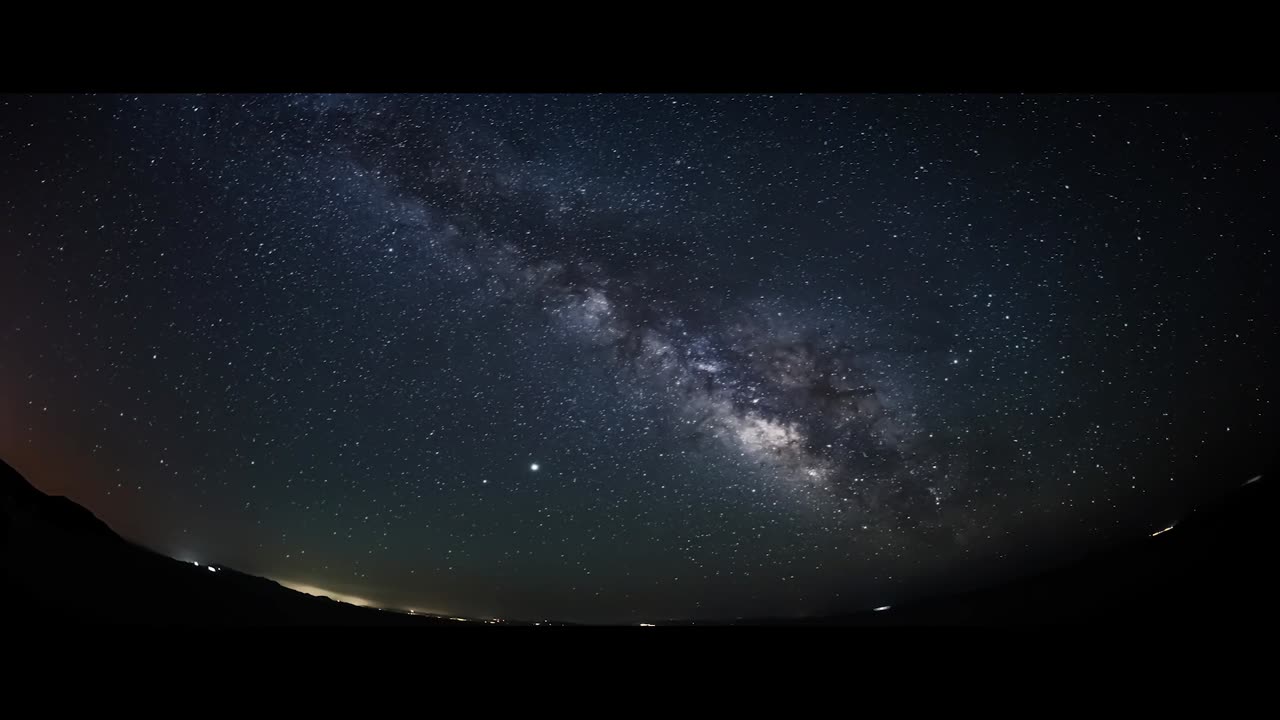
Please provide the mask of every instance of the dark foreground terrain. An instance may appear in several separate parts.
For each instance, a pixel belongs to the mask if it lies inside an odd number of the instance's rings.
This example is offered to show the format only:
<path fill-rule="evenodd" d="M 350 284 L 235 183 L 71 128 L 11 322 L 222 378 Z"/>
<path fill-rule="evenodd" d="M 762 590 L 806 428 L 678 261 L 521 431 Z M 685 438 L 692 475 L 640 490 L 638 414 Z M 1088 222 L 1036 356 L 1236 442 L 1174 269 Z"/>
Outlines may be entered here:
<path fill-rule="evenodd" d="M 1166 532 L 1132 542 L 1047 573 L 971 593 L 935 598 L 883 610 L 812 619 L 754 619 L 723 624 L 810 626 L 1018 626 L 1050 624 L 1187 627 L 1235 626 L 1270 632 L 1277 595 L 1271 552 L 1276 495 L 1274 480 L 1265 475 L 1192 512 Z M 242 626 L 333 626 L 468 627 L 450 620 L 363 608 L 296 592 L 269 580 L 220 567 L 215 571 L 167 557 L 123 539 L 87 510 L 66 498 L 44 495 L 9 466 L 0 461 L 0 623 L 12 626 L 29 622 Z"/>
<path fill-rule="evenodd" d="M 1269 634 L 1275 627 L 1275 607 L 1280 598 L 1273 554 L 1277 492 L 1274 478 L 1270 473 L 1242 479 L 1242 485 L 1214 502 L 1196 508 L 1167 530 L 1156 528 L 1152 534 L 1085 557 L 1054 570 L 972 592 L 931 598 L 878 611 L 809 619 L 746 619 L 736 624 L 810 626 L 958 626 L 965 627 L 1059 625 L 1165 628 L 1171 629 L 1230 627 Z"/>
<path fill-rule="evenodd" d="M 89 511 L 64 497 L 49 497 L 32 486 L 18 473 L 0 460 L 0 604 L 3 608 L 3 623 L 12 626 L 30 622 L 143 624 L 152 625 L 285 626 L 345 625 L 356 626 L 429 626 L 450 621 L 363 608 L 293 591 L 269 580 L 218 567 L 213 573 L 206 567 L 169 558 L 123 539 Z"/>

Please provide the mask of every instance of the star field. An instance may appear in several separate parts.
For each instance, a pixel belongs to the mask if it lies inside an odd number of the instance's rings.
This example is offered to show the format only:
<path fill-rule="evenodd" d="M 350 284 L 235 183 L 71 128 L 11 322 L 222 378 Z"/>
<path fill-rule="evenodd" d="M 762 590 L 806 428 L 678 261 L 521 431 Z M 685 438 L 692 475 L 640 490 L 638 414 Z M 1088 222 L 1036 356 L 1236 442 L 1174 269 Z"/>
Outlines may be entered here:
<path fill-rule="evenodd" d="M 70 495 L 127 535 L 167 553 L 422 612 L 593 621 L 811 614 L 886 606 L 917 594 L 972 584 L 1165 526 L 1185 508 L 1253 476 L 1275 433 L 1272 373 L 1277 125 L 1274 98 L 1225 96 L 763 95 L 42 96 L 0 98 L 0 452 L 44 490 Z"/>

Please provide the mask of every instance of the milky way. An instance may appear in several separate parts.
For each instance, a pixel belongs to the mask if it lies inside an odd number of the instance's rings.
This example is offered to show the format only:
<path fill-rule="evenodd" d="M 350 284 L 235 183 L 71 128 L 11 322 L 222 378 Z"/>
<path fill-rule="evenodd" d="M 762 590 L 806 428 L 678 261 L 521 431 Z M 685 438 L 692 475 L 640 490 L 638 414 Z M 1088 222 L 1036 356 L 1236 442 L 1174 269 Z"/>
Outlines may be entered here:
<path fill-rule="evenodd" d="M 700 311 L 650 290 L 642 279 L 612 277 L 601 266 L 580 260 L 534 259 L 514 241 L 502 239 L 502 228 L 483 228 L 468 234 L 444 220 L 437 227 L 426 221 L 432 211 L 380 187 L 369 191 L 386 200 L 388 211 L 422 232 L 416 238 L 474 274 L 494 296 L 535 304 L 591 346 L 609 350 L 591 361 L 608 361 L 679 408 L 673 420 L 684 426 L 689 437 L 709 437 L 726 444 L 747 462 L 775 469 L 776 482 L 799 489 L 808 501 L 831 502 L 826 493 L 851 504 L 863 520 L 887 507 L 897 514 L 928 509 L 910 504 L 931 489 L 930 478 L 920 467 L 931 460 L 914 436 L 896 422 L 870 369 L 853 342 L 749 308 L 721 307 Z M 572 232 L 551 221 L 543 231 Z M 458 182 L 447 176 L 439 182 Z"/>
<path fill-rule="evenodd" d="M 617 277 L 601 264 L 567 255 L 551 256 L 521 246 L 521 234 L 456 208 L 433 207 L 396 186 L 407 182 L 390 172 L 354 164 L 350 171 L 369 185 L 360 190 L 380 199 L 398 224 L 418 229 L 421 234 L 408 237 L 425 243 L 445 261 L 474 275 L 493 296 L 536 305 L 593 347 L 608 349 L 588 362 L 608 361 L 676 408 L 671 419 L 684 438 L 720 441 L 747 465 L 766 468 L 778 487 L 829 513 L 850 511 L 856 523 L 889 524 L 897 530 L 938 523 L 932 512 L 941 493 L 954 494 L 963 477 L 939 472 L 933 444 L 920 430 L 903 425 L 894 411 L 895 397 L 882 386 L 867 339 L 846 336 L 849 317 L 827 320 L 787 318 L 766 304 L 707 301 L 698 278 L 679 278 L 682 287 L 695 289 L 678 297 L 662 287 L 651 287 L 645 270 Z M 501 205 L 522 192 L 514 182 L 479 176 L 464 166 L 434 173 L 427 184 L 431 193 L 478 183 L 483 189 L 468 196 L 472 203 Z M 551 212 L 540 218 L 524 218 L 524 237 L 575 234 Z M 535 207 L 551 207 L 556 199 L 536 192 L 518 199 Z M 657 284 L 670 286 L 679 269 L 666 265 Z M 471 229 L 463 230 L 448 219 L 447 210 L 457 210 Z M 501 148 L 484 148 L 501 155 Z"/>
<path fill-rule="evenodd" d="M 1193 500 L 1250 478 L 1274 421 L 1267 347 L 1273 338 L 1269 204 L 1275 184 L 1275 125 L 1247 99 L 948 96 L 187 96 L 6 98 L 0 119 L 4 216 L 0 273 L 0 453 L 44 489 L 70 494 L 130 536 L 183 559 L 218 563 L 372 602 L 446 613 L 607 620 L 835 612 L 893 604 L 913 594 L 1015 573 L 1033 558 L 1057 558 L 1163 527 Z"/>

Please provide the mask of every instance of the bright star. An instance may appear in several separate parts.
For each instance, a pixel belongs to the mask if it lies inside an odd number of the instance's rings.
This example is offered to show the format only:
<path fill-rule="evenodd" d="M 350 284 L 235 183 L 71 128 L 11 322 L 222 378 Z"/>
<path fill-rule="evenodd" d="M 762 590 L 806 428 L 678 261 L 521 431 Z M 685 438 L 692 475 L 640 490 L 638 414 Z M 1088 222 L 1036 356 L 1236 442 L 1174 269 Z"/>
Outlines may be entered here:
<path fill-rule="evenodd" d="M 530 466 L 530 470 L 535 472 L 539 470 L 539 466 L 540 467 L 538 463 L 532 463 Z"/>

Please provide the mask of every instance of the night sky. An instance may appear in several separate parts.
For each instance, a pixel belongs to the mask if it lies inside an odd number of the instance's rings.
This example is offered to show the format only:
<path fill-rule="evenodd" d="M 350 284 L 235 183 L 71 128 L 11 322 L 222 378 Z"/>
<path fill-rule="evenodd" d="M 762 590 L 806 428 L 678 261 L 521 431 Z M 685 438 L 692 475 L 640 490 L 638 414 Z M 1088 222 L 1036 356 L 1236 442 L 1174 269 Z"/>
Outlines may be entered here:
<path fill-rule="evenodd" d="M 1033 570 L 1094 547 L 1153 532 L 1260 471 L 1274 441 L 1276 198 L 1280 137 L 1275 96 L 760 95 L 48 96 L 0 98 L 0 454 L 45 492 L 70 495 L 128 537 L 180 559 L 211 562 L 384 605 L 470 616 L 624 622 L 836 613 L 884 605 Z"/>

